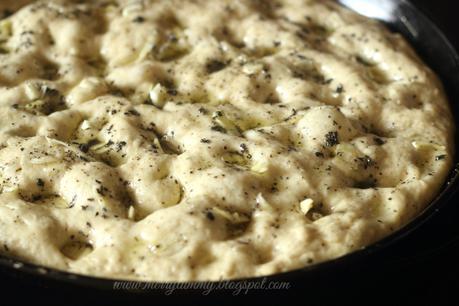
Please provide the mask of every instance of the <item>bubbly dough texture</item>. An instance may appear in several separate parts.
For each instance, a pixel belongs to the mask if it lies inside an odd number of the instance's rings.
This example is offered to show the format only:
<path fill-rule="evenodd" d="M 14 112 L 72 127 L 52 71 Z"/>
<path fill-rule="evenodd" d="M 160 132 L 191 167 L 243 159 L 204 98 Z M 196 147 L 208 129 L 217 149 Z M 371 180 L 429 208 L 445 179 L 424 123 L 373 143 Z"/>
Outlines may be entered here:
<path fill-rule="evenodd" d="M 401 36 L 330 1 L 284 0 L 218 0 L 73 1 L 69 0 L 35 1 L 1 0 L 0 5 L 0 233 L 0 253 L 27 261 L 73 272 L 111 278 L 165 281 L 212 280 L 266 275 L 286 271 L 339 257 L 365 246 L 393 232 L 414 218 L 435 197 L 452 166 L 454 124 L 442 87 L 433 72 L 424 65 Z"/>

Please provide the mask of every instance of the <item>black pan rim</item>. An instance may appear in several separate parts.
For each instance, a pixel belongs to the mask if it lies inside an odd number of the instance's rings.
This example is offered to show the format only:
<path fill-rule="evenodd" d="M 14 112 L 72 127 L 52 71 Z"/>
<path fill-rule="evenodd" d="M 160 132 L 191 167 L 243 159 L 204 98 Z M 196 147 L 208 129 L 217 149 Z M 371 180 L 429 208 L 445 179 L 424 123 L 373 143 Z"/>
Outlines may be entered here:
<path fill-rule="evenodd" d="M 352 263 L 388 247 L 402 240 L 414 232 L 425 223 L 436 216 L 440 210 L 451 204 L 450 200 L 459 190 L 459 158 L 458 160 L 459 149 L 458 136 L 456 132 L 455 139 L 456 154 L 453 167 L 446 181 L 435 199 L 428 204 L 425 209 L 406 225 L 398 229 L 384 238 L 370 245 L 343 256 L 331 260 L 294 270 L 266 276 L 244 278 L 218 281 L 196 281 L 186 282 L 189 284 L 211 283 L 216 284 L 224 282 L 260 282 L 264 280 L 276 281 L 277 280 L 291 280 L 300 279 L 309 273 L 328 271 Z M 115 282 L 132 281 L 128 280 L 105 278 L 85 275 L 68 272 L 29 263 L 2 255 L 0 255 L 0 266 L 3 270 L 13 274 L 18 273 L 37 277 L 52 281 L 56 281 L 78 286 L 100 289 L 112 289 Z M 454 58 L 455 65 L 454 70 L 456 73 L 457 82 L 459 83 L 459 55 L 446 36 L 435 23 L 420 10 L 408 0 L 398 0 L 398 2 L 408 7 L 419 16 L 436 35 L 445 47 L 445 51 Z M 140 284 L 167 284 L 163 282 L 135 281 L 133 282 Z M 451 108 L 454 107 L 450 93 L 448 92 Z M 459 119 L 457 114 L 454 119 L 459 128 Z M 180 284 L 177 282 L 170 282 L 169 284 Z M 148 290 L 143 292 L 152 293 L 152 290 Z M 443 82 L 446 79 L 441 78 Z"/>

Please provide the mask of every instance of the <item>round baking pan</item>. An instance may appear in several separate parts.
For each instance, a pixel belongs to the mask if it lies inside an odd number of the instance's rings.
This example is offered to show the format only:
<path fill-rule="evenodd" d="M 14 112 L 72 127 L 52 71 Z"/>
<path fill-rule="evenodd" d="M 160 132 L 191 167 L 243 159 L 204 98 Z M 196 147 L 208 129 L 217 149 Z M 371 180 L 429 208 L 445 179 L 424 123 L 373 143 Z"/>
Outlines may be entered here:
<path fill-rule="evenodd" d="M 456 125 L 459 126 L 459 105 L 454 101 L 459 100 L 459 56 L 445 36 L 433 22 L 408 1 L 402 0 L 339 0 L 343 5 L 363 15 L 381 20 L 394 31 L 402 34 L 414 47 L 423 60 L 435 71 L 442 81 L 449 98 Z M 380 241 L 348 255 L 329 261 L 289 272 L 282 273 L 263 278 L 252 278 L 231 281 L 235 283 L 251 281 L 259 282 L 274 281 L 304 282 L 320 279 L 327 275 L 338 273 L 346 266 L 346 270 L 360 262 L 366 261 L 368 257 L 388 249 L 397 243 L 403 243 L 403 239 L 410 235 L 415 235 L 424 224 L 452 204 L 451 198 L 459 188 L 458 170 L 459 166 L 457 157 L 455 157 L 454 167 L 437 197 L 426 207 L 424 211 L 407 225 Z M 37 284 L 42 284 L 46 287 L 53 285 L 90 287 L 100 289 L 113 289 L 114 280 L 79 275 L 39 266 L 23 262 L 0 255 L 0 267 L 2 271 L 22 280 L 31 281 Z M 139 292 L 150 294 L 160 293 L 156 290 L 144 290 Z M 459 152 L 459 140 L 456 133 L 455 140 L 456 152 Z M 148 286 L 147 282 L 141 284 Z"/>

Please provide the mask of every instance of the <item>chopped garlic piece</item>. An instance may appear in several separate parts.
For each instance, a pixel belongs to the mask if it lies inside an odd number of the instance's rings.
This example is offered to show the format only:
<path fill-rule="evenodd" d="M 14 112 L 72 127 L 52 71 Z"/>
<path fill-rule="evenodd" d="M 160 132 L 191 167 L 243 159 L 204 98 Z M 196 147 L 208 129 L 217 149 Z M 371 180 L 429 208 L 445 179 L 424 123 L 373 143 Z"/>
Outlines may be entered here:
<path fill-rule="evenodd" d="M 158 138 L 155 138 L 153 141 L 153 143 L 155 147 L 159 153 L 164 154 L 164 151 Z"/>
<path fill-rule="evenodd" d="M 300 203 L 300 208 L 303 213 L 304 214 L 306 215 L 313 207 L 313 205 L 314 201 L 312 199 L 308 198 L 304 200 Z"/>
<path fill-rule="evenodd" d="M 94 89 L 96 88 L 104 85 L 104 81 L 102 79 L 95 77 L 90 77 L 81 81 L 80 86 L 83 88 L 90 89 Z"/>
<path fill-rule="evenodd" d="M 132 1 L 125 6 L 122 11 L 122 16 L 124 17 L 128 17 L 141 12 L 143 10 L 143 6 L 142 1 L 138 1 Z"/>
<path fill-rule="evenodd" d="M 243 223 L 250 221 L 250 219 L 246 216 L 237 212 L 231 212 L 221 209 L 217 207 L 213 207 L 212 210 L 215 214 L 216 215 L 220 216 L 234 224 L 238 224 Z"/>
<path fill-rule="evenodd" d="M 140 62 L 148 57 L 148 55 L 152 53 L 153 50 L 155 45 L 154 40 L 153 38 L 149 38 L 142 48 L 138 54 L 136 62 Z"/>
<path fill-rule="evenodd" d="M 89 121 L 88 120 L 84 120 L 80 126 L 80 129 L 85 130 L 87 130 L 91 128 L 91 125 Z"/>
<path fill-rule="evenodd" d="M 104 152 L 110 149 L 106 142 L 103 142 L 92 146 L 91 149 L 93 151 L 100 153 Z"/>
<path fill-rule="evenodd" d="M 219 111 L 218 111 L 213 114 L 213 118 L 215 122 L 216 123 L 227 131 L 231 132 L 238 135 L 241 133 L 240 128 L 231 120 L 221 112 Z"/>
<path fill-rule="evenodd" d="M 413 141 L 412 144 L 412 145 L 415 149 L 419 149 L 424 146 L 425 146 L 425 143 L 422 143 L 417 141 Z"/>
<path fill-rule="evenodd" d="M 31 164 L 37 164 L 37 165 L 55 163 L 60 161 L 60 159 L 59 158 L 52 156 L 41 156 L 37 158 L 31 158 L 30 161 Z"/>
<path fill-rule="evenodd" d="M 134 220 L 135 218 L 135 207 L 131 205 L 128 210 L 128 217 L 130 220 Z"/>
<path fill-rule="evenodd" d="M 335 157 L 333 160 L 333 164 L 348 175 L 352 175 L 359 170 L 358 164 L 354 161 L 359 157 L 363 155 L 355 146 L 349 143 L 344 143 L 336 145 L 335 150 Z"/>
<path fill-rule="evenodd" d="M 154 56 L 157 60 L 162 61 L 170 61 L 178 59 L 186 54 L 189 47 L 187 43 L 187 39 L 184 35 L 183 30 L 177 27 L 171 30 L 169 34 L 169 39 L 164 42 L 160 43 L 159 47 L 155 49 Z"/>
<path fill-rule="evenodd" d="M 61 252 L 68 258 L 72 260 L 77 260 L 87 255 L 92 252 L 93 248 L 89 243 L 78 241 L 70 241 L 70 242 L 66 244 L 61 248 Z"/>
<path fill-rule="evenodd" d="M 153 104 L 154 105 L 160 108 L 161 108 L 165 105 L 165 101 L 166 91 L 162 85 L 158 83 L 150 90 L 149 95 L 150 99 Z"/>
<path fill-rule="evenodd" d="M 8 39 L 12 34 L 12 24 L 10 20 L 2 20 L 4 21 L 0 21 L 0 41 L 3 41 Z"/>
<path fill-rule="evenodd" d="M 267 200 L 266 200 L 262 194 L 263 193 L 258 193 L 256 197 L 256 202 L 257 206 L 258 206 L 263 209 L 270 209 L 271 207 L 271 206 Z"/>
<path fill-rule="evenodd" d="M 252 171 L 261 174 L 267 172 L 269 168 L 269 165 L 267 161 L 265 160 L 259 160 L 252 165 L 251 170 Z"/>
<path fill-rule="evenodd" d="M 260 73 L 262 70 L 263 72 L 264 67 L 262 63 L 251 62 L 246 64 L 245 64 L 242 69 L 242 70 L 245 74 L 252 75 Z"/>
<path fill-rule="evenodd" d="M 244 156 L 239 153 L 232 152 L 228 152 L 221 157 L 224 162 L 230 164 L 242 166 L 246 166 L 247 165 L 247 161 L 244 157 Z"/>
<path fill-rule="evenodd" d="M 24 110 L 30 113 L 35 114 L 40 114 L 44 111 L 46 110 L 47 105 L 45 101 L 43 100 L 35 100 L 32 102 L 28 103 L 25 105 L 24 106 Z"/>
<path fill-rule="evenodd" d="M 315 221 L 324 217 L 323 216 L 321 213 L 314 212 L 313 214 L 312 212 L 311 218 L 314 222 Z"/>
<path fill-rule="evenodd" d="M 65 209 L 69 208 L 69 204 L 62 198 L 58 196 L 49 196 L 51 197 L 46 197 L 37 201 L 36 202 L 37 205 L 52 207 L 61 209 Z"/>
<path fill-rule="evenodd" d="M 445 147 L 434 143 L 418 141 L 413 141 L 412 144 L 413 147 L 418 150 L 426 150 L 430 149 L 437 150 L 445 150 Z"/>
<path fill-rule="evenodd" d="M 108 87 L 106 83 L 103 79 L 96 77 L 89 77 L 84 79 L 76 86 L 70 91 L 66 99 L 67 102 L 71 105 L 79 104 L 93 99 L 100 95 L 102 95 L 108 92 Z"/>
<path fill-rule="evenodd" d="M 243 54 L 242 54 L 238 56 L 237 55 L 236 61 L 237 61 L 239 65 L 243 65 L 247 64 L 247 63 L 249 60 L 247 55 Z"/>
<path fill-rule="evenodd" d="M 36 83 L 27 83 L 25 86 L 25 93 L 27 97 L 30 101 L 34 101 L 37 100 L 42 97 L 42 92 L 40 86 Z"/>
<path fill-rule="evenodd" d="M 226 130 L 230 129 L 231 131 L 232 127 L 232 124 L 226 120 L 221 118 L 217 118 L 216 120 L 215 118 L 215 122 L 220 126 L 226 129 Z"/>

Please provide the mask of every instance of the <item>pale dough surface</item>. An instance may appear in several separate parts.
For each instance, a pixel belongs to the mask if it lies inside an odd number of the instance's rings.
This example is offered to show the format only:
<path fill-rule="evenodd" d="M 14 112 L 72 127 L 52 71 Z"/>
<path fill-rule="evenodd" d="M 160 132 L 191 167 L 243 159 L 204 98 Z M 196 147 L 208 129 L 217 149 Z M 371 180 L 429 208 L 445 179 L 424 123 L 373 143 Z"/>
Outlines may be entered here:
<path fill-rule="evenodd" d="M 423 64 L 401 36 L 330 1 L 281 0 L 277 1 L 236 0 L 78 1 L 64 0 L 42 1 L 0 1 L 0 222 L 0 253 L 27 261 L 72 272 L 112 278 L 152 280 L 214 280 L 273 274 L 333 259 L 361 248 L 397 230 L 422 211 L 439 190 L 452 166 L 454 124 L 442 87 L 433 72 Z"/>

